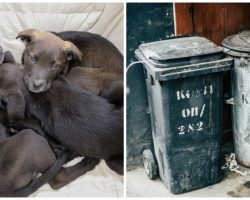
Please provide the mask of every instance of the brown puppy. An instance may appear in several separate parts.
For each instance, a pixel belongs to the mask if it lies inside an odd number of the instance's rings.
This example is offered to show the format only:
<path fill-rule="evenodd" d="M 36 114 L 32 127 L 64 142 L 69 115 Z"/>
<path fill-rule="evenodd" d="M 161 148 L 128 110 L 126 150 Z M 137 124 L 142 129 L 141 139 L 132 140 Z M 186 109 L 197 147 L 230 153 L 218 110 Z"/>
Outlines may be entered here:
<path fill-rule="evenodd" d="M 104 38 L 99 35 L 91 33 L 78 31 L 64 31 L 66 32 L 53 33 L 62 39 L 74 43 L 83 54 L 83 59 L 81 67 L 76 68 L 72 68 L 67 77 L 72 81 L 82 88 L 93 92 L 99 94 L 107 99 L 111 102 L 119 106 L 123 105 L 123 56 L 119 51 L 111 42 Z"/>
<path fill-rule="evenodd" d="M 0 122 L 3 123 L 7 123 L 9 121 L 7 116 L 6 109 L 6 104 L 7 102 L 5 98 L 3 98 L 3 95 L 5 95 L 2 90 L 2 92 L 0 92 Z M 12 54 L 8 51 L 2 52 L 2 48 L 0 46 L 0 58 L 2 61 L 0 64 L 5 63 L 15 63 L 15 60 Z M 13 89 L 17 91 L 19 90 L 19 88 L 16 84 L 10 86 L 15 88 Z M 20 116 L 20 119 L 23 119 L 23 114 L 21 113 L 22 114 L 17 114 L 17 117 Z M 23 108 L 19 108 L 20 109 L 16 111 L 19 113 L 22 112 Z M 14 119 L 16 117 L 10 116 L 10 121 Z M 1 84 L 7 84 L 5 85 L 9 86 L 11 85 L 5 82 L 4 82 Z M 11 112 L 8 106 L 9 112 L 7 113 L 12 114 L 13 114 L 13 111 Z M 20 103 L 23 105 L 24 105 L 24 103 Z M 17 93 L 19 92 L 15 92 L 13 93 Z M 20 93 L 22 92 L 20 91 L 19 91 Z M 13 95 L 8 95 L 11 96 Z"/>
<path fill-rule="evenodd" d="M 76 45 L 83 55 L 81 66 L 85 67 L 98 68 L 102 68 L 112 73 L 116 72 L 119 73 L 123 73 L 123 57 L 119 50 L 108 40 L 105 38 L 97 34 L 87 32 L 79 31 L 66 31 L 62 32 L 57 32 L 59 33 L 51 32 L 54 34 L 61 38 L 61 39 L 65 41 L 69 41 Z"/>
<path fill-rule="evenodd" d="M 79 50 L 73 43 L 66 41 L 61 40 L 60 38 L 51 33 L 46 32 L 42 32 L 34 29 L 31 29 L 20 32 L 16 38 L 20 38 L 25 43 L 26 47 L 23 53 L 22 62 L 25 67 L 24 76 L 24 80 L 26 84 L 30 91 L 37 93 L 43 92 L 49 89 L 54 79 L 61 73 L 66 73 L 69 67 L 70 61 L 79 61 L 80 64 L 82 60 L 82 54 Z"/>
<path fill-rule="evenodd" d="M 122 154 L 123 150 L 123 118 L 122 109 L 116 111 L 111 104 L 107 103 L 105 99 L 87 92 L 74 87 L 73 84 L 63 80 L 59 81 L 56 80 L 51 89 L 46 92 L 39 94 L 32 93 L 27 90 L 22 81 L 23 73 L 17 64 L 5 64 L 0 65 L 0 80 L 2 77 L 2 81 L 8 82 L 15 86 L 15 82 L 20 82 L 17 91 L 21 92 L 26 96 L 27 106 L 30 116 L 33 116 L 39 120 L 43 129 L 49 134 L 70 149 L 78 154 L 85 156 L 96 157 L 85 159 L 80 163 L 68 169 L 67 168 L 58 175 L 51 183 L 54 188 L 58 188 L 63 186 L 94 167 L 99 162 L 99 158 L 104 158 L 109 166 L 119 173 L 123 173 L 123 158 Z M 9 89 L 0 84 L 2 91 Z M 60 133 L 59 138 L 52 133 Z M 102 137 L 96 137 L 97 132 Z M 67 112 L 67 114 L 62 114 L 61 110 L 62 109 L 63 113 Z M 52 121 L 52 123 L 54 128 L 50 127 Z M 86 136 L 88 140 L 83 140 Z M 15 74 L 15 76 L 11 76 L 11 74 Z M 51 116 L 53 120 L 49 120 Z M 57 131 L 52 130 L 56 128 Z M 59 93 L 62 97 L 58 96 Z M 70 129 L 72 133 L 68 131 Z M 61 123 L 63 121 L 66 123 Z"/>
<path fill-rule="evenodd" d="M 11 197 L 11 191 L 13 191 L 22 188 L 28 185 L 33 179 L 35 174 L 40 172 L 43 173 L 54 163 L 56 159 L 54 154 L 50 147 L 45 139 L 37 134 L 33 131 L 29 129 L 23 130 L 14 136 L 10 136 L 6 128 L 0 123 L 0 181 L 0 196 L 4 196 L 1 194 L 8 191 Z M 20 196 L 25 196 L 30 194 L 25 194 L 19 193 Z M 15 196 L 15 193 L 12 194 Z"/>
<path fill-rule="evenodd" d="M 25 82 L 30 91 L 37 93 L 43 92 L 49 89 L 53 81 L 60 73 L 67 74 L 70 68 L 76 65 L 86 67 L 104 68 L 111 73 L 118 73 L 123 74 L 123 58 L 121 54 L 113 44 L 101 36 L 95 34 L 84 32 L 71 32 L 53 33 L 44 32 L 34 29 L 29 29 L 19 33 L 17 38 L 20 38 L 25 43 L 26 47 L 23 54 L 22 62 L 25 67 Z M 70 41 L 63 41 L 68 40 Z"/>
<path fill-rule="evenodd" d="M 16 67 L 20 69 L 21 70 L 11 70 L 13 64 L 8 63 L 4 63 L 0 65 L 1 70 L 0 79 L 1 86 L 0 91 L 0 108 L 5 109 L 6 109 L 8 118 L 10 122 L 12 122 L 20 119 L 24 119 L 25 111 L 25 101 L 24 96 L 22 90 L 24 90 L 25 86 L 22 79 L 18 79 L 18 78 L 13 81 L 8 81 L 13 77 L 22 77 L 23 75 L 22 71 L 23 67 L 22 65 L 15 65 Z"/>
<path fill-rule="evenodd" d="M 36 190 L 51 179 L 58 173 L 62 166 L 69 156 L 66 152 L 62 157 L 60 156 L 55 162 L 55 156 L 46 139 L 40 136 L 35 132 L 29 129 L 23 130 L 11 137 L 9 132 L 7 130 L 1 123 L 9 124 L 9 122 L 13 122 L 24 118 L 25 114 L 25 101 L 23 93 L 26 90 L 23 81 L 23 69 L 21 65 L 16 64 L 10 52 L 9 51 L 5 57 L 5 62 L 13 62 L 11 63 L 4 63 L 0 65 L 0 101 L 1 103 L 0 114 L 0 180 L 6 180 L 4 181 L 0 181 L 0 196 L 27 196 Z M 43 175 L 31 182 L 34 172 L 45 172 Z"/>

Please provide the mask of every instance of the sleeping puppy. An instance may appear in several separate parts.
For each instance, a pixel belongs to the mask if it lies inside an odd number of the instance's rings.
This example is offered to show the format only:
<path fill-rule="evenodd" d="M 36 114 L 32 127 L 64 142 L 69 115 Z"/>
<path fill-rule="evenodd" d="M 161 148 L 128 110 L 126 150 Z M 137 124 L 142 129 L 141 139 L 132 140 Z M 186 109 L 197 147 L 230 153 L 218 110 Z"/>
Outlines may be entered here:
<path fill-rule="evenodd" d="M 2 192 L 19 189 L 27 185 L 32 181 L 34 174 L 40 172 L 44 172 L 54 163 L 56 159 L 54 154 L 46 140 L 31 130 L 27 129 L 22 131 L 15 135 L 11 137 L 8 132 L 6 128 L 0 123 L 0 145 L 1 143 L 0 152 L 0 180 L 6 180 L 4 181 L 0 181 L 0 192 Z"/>
<path fill-rule="evenodd" d="M 14 111 L 13 110 L 12 112 L 10 107 L 8 107 L 8 114 L 10 114 L 10 116 L 9 120 L 6 111 L 6 105 L 7 101 L 11 102 L 15 98 L 12 96 L 16 96 L 16 100 L 17 98 L 18 100 L 18 93 L 22 96 L 19 101 L 17 100 L 16 102 L 17 104 L 20 100 L 22 105 L 26 104 L 21 100 L 23 99 L 22 92 L 18 90 L 20 89 L 18 85 L 20 83 L 16 82 L 13 84 L 11 84 L 0 79 L 2 85 L 4 85 L 4 88 L 9 87 L 13 87 L 13 90 L 9 88 L 10 90 L 9 92 L 4 94 L 3 91 L 5 91 L 5 89 L 1 91 L 0 92 L 0 123 L 7 123 L 7 122 L 15 120 L 15 118 L 18 119 L 23 119 L 24 117 L 24 113 L 23 115 L 24 109 L 25 108 L 21 108 L 18 106 L 13 106 L 17 108 L 16 113 L 13 114 Z M 3 52 L 1 46 L 0 49 L 0 61 L 1 59 L 0 65 L 3 63 L 10 63 L 14 64 L 16 63 L 14 58 L 11 52 L 7 51 Z M 9 99 L 4 98 L 3 96 L 7 96 Z M 19 65 L 20 69 L 23 68 L 21 65 Z M 5 73 L 5 71 L 2 72 Z M 15 75 L 15 73 L 12 74 Z"/>
<path fill-rule="evenodd" d="M 56 138 L 57 140 L 71 151 L 79 155 L 88 157 L 98 164 L 99 159 L 104 159 L 110 168 L 121 174 L 123 173 L 123 108 L 117 109 L 103 98 L 81 89 L 71 83 L 64 77 L 60 75 L 47 92 L 38 94 L 34 93 L 31 93 L 26 97 L 27 101 L 27 110 L 29 111 L 30 115 L 39 120 L 43 129 L 52 137 Z M 70 175 L 67 176 L 67 182 L 71 181 Z M 73 178 L 76 175 L 72 174 Z"/>
<path fill-rule="evenodd" d="M 123 108 L 119 109 L 115 109 L 113 105 L 108 103 L 105 99 L 85 90 L 81 89 L 68 81 L 64 76 L 60 75 L 47 92 L 38 94 L 34 93 L 26 94 L 27 108 L 29 114 L 39 120 L 43 129 L 51 136 L 55 138 L 63 144 L 69 149 L 79 155 L 94 158 L 108 160 L 113 157 L 119 156 L 123 156 Z"/>
<path fill-rule="evenodd" d="M 68 152 L 63 154 L 62 156 L 58 154 L 58 158 L 55 162 L 55 156 L 46 139 L 40 136 L 35 132 L 29 129 L 23 130 L 16 135 L 10 137 L 10 134 L 7 130 L 1 123 L 9 124 L 15 122 L 15 121 L 24 119 L 25 113 L 25 101 L 23 93 L 26 89 L 23 80 L 23 66 L 16 64 L 12 64 L 15 63 L 12 55 L 8 51 L 8 53 L 3 64 L 0 65 L 0 82 L 1 80 L 0 89 L 0 137 L 0 179 L 6 182 L 0 182 L 0 196 L 4 197 L 7 196 L 28 196 L 44 184 L 50 180 L 58 173 L 62 166 L 69 157 L 70 155 Z M 45 172 L 43 175 L 31 182 L 34 172 Z M 6 62 L 13 62 L 11 63 L 4 63 Z"/>
<path fill-rule="evenodd" d="M 1 72 L 0 75 L 0 106 L 1 109 L 6 109 L 7 115 L 10 123 L 20 119 L 24 119 L 25 111 L 25 101 L 23 93 L 24 90 L 25 92 L 25 85 L 23 84 L 23 80 L 19 78 L 14 78 L 17 77 L 23 77 L 23 66 L 21 65 L 6 63 L 4 63 L 0 65 Z M 17 70 L 12 70 L 12 69 L 14 65 Z"/>
<path fill-rule="evenodd" d="M 39 120 L 42 129 L 50 136 L 58 141 L 71 151 L 81 156 L 85 156 L 84 160 L 68 170 L 72 173 L 68 172 L 67 168 L 53 181 L 51 182 L 51 186 L 56 189 L 68 183 L 83 174 L 92 169 L 98 164 L 100 159 L 104 159 L 110 168 L 121 174 L 123 173 L 123 108 L 117 109 L 105 99 L 92 93 L 83 90 L 71 83 L 63 77 L 59 76 L 48 91 L 40 94 L 29 92 L 22 82 L 23 75 L 19 65 L 9 64 L 2 64 L 0 67 L 0 79 L 5 82 L 21 88 L 17 89 L 18 93 L 22 93 L 22 97 L 25 99 L 28 116 Z M 1 84 L 0 89 L 4 95 L 4 99 L 8 93 L 8 89 Z M 7 112 L 9 107 L 7 101 Z M 15 77 L 10 75 L 15 73 Z M 70 169 L 80 169 L 75 171 Z M 15 85 L 16 81 L 20 83 Z"/>
<path fill-rule="evenodd" d="M 66 158 L 64 157 L 56 162 L 56 158 L 52 150 L 45 139 L 37 134 L 33 131 L 29 129 L 22 130 L 17 135 L 11 136 L 6 128 L 0 123 L 0 181 L 0 197 L 15 196 L 15 197 L 20 196 L 24 197 L 29 195 L 51 179 L 61 168 Z M 45 173 L 33 182 L 32 181 L 37 173 Z"/>
<path fill-rule="evenodd" d="M 72 42 L 82 53 L 83 54 L 81 66 L 83 67 L 100 68 L 104 69 L 107 71 L 118 73 L 123 73 L 123 57 L 119 50 L 108 40 L 105 38 L 97 34 L 87 32 L 79 31 L 66 31 L 62 32 L 51 32 L 63 40 L 66 41 Z M 76 63 L 71 63 L 74 64 L 78 64 Z"/>

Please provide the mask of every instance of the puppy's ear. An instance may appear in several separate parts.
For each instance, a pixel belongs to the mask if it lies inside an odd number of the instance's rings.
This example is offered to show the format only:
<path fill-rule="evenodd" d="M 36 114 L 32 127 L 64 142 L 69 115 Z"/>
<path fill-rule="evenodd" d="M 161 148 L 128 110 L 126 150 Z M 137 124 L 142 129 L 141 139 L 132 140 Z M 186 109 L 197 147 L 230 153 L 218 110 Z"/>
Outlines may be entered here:
<path fill-rule="evenodd" d="M 26 46 L 36 39 L 39 35 L 40 31 L 36 29 L 28 29 L 23 31 L 22 31 L 17 35 L 16 39 L 20 38 L 22 41 Z"/>
<path fill-rule="evenodd" d="M 15 122 L 17 120 L 19 120 L 24 119 L 25 115 L 25 106 L 26 106 L 24 97 L 22 93 L 20 92 L 16 92 L 18 93 L 11 94 L 8 96 L 7 101 L 7 106 L 6 106 L 8 118 L 10 123 Z"/>
<path fill-rule="evenodd" d="M 16 62 L 13 55 L 10 51 L 5 51 L 4 54 L 4 58 L 3 63 L 11 63 L 15 64 Z"/>
<path fill-rule="evenodd" d="M 76 61 L 81 63 L 82 61 L 82 52 L 72 43 L 68 41 L 64 41 L 64 47 L 66 52 L 67 60 L 70 61 Z"/>

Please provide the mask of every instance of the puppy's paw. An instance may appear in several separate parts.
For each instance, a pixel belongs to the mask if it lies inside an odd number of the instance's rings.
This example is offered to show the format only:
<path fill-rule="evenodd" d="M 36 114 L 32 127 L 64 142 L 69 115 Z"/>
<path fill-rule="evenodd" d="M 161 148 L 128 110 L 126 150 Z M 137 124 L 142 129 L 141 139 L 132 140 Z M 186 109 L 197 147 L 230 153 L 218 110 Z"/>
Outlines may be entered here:
<path fill-rule="evenodd" d="M 53 178 L 53 179 L 49 181 L 49 184 L 52 189 L 57 190 L 65 186 L 67 183 L 64 182 L 67 180 L 67 179 L 65 175 L 62 170 Z"/>

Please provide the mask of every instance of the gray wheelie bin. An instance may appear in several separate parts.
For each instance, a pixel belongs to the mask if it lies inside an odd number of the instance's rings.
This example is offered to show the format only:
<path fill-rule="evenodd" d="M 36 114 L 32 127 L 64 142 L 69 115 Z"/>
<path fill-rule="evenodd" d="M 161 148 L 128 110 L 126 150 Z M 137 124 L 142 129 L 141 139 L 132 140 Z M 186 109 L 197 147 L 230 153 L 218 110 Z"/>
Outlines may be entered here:
<path fill-rule="evenodd" d="M 223 40 L 222 44 L 224 47 L 224 52 L 233 57 L 234 59 L 234 67 L 231 73 L 232 80 L 231 85 L 232 98 L 227 101 L 228 104 L 232 104 L 232 116 L 233 126 L 234 146 L 236 158 L 239 163 L 247 167 L 250 167 L 250 31 L 243 31 L 243 32 L 228 37 Z"/>
<path fill-rule="evenodd" d="M 156 177 L 158 168 L 160 177 L 166 187 L 173 193 L 182 193 L 217 183 L 221 180 L 221 168 L 220 164 L 221 154 L 221 141 L 222 131 L 221 120 L 223 96 L 222 91 L 222 77 L 223 71 L 230 70 L 233 62 L 232 58 L 226 57 L 221 48 L 205 38 L 204 37 L 191 37 L 179 38 L 141 44 L 135 52 L 136 57 L 140 60 L 144 62 L 145 74 L 151 121 L 154 150 L 144 150 L 143 156 L 144 166 L 148 175 L 152 179 Z"/>

